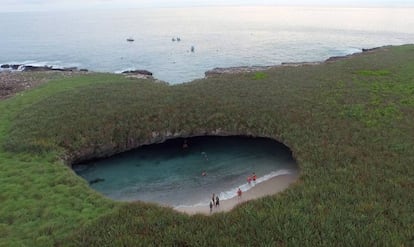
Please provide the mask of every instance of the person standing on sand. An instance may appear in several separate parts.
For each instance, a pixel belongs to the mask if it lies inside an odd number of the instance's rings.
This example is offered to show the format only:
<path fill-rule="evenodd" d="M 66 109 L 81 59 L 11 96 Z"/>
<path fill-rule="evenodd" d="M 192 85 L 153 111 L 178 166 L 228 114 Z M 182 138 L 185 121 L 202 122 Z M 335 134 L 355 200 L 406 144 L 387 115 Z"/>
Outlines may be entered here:
<path fill-rule="evenodd" d="M 248 184 L 250 185 L 252 180 L 251 176 L 248 176 L 247 179 Z"/>
<path fill-rule="evenodd" d="M 254 174 L 254 171 L 252 176 L 253 182 L 256 182 L 257 177 L 255 173 Z"/>
<path fill-rule="evenodd" d="M 212 200 L 214 206 L 215 204 L 215 200 L 216 196 L 215 198 L 215 193 L 212 194 Z"/>
<path fill-rule="evenodd" d="M 217 197 L 216 195 L 215 202 L 215 206 L 218 207 L 220 206 L 219 199 L 218 195 Z"/>
<path fill-rule="evenodd" d="M 239 188 L 238 187 L 237 196 L 238 194 L 238 199 L 241 199 L 242 193 L 241 189 Z"/>
<path fill-rule="evenodd" d="M 212 213 L 213 207 L 213 203 L 211 200 L 209 205 L 210 209 L 210 215 Z"/>

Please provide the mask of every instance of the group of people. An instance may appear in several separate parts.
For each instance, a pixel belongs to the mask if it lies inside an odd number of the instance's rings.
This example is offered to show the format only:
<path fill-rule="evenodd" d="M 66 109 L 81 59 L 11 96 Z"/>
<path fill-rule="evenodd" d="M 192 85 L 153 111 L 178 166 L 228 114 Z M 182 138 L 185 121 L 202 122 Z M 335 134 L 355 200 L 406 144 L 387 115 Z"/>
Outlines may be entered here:
<path fill-rule="evenodd" d="M 220 206 L 220 201 L 218 195 L 216 196 L 213 192 L 212 197 L 212 198 L 209 205 L 210 209 L 210 213 L 212 213 L 213 209 L 213 205 L 216 209 L 217 208 Z"/>
<path fill-rule="evenodd" d="M 248 184 L 251 184 L 252 180 L 254 182 L 256 182 L 257 177 L 255 173 L 254 174 L 254 171 L 252 175 L 247 177 L 247 180 Z"/>
<path fill-rule="evenodd" d="M 210 209 L 210 213 L 214 212 L 213 211 L 213 207 L 217 208 L 218 206 L 219 208 L 220 204 L 219 197 L 217 196 L 213 193 L 212 195 L 212 199 L 210 201 L 209 205 Z M 247 180 L 250 185 L 252 182 L 255 183 L 257 178 L 256 174 L 253 172 L 251 176 L 248 176 Z M 242 198 L 242 193 L 243 193 L 241 189 L 239 187 L 237 191 L 237 196 L 239 200 Z M 206 174 L 206 173 L 204 170 L 202 175 L 205 176 Z"/>

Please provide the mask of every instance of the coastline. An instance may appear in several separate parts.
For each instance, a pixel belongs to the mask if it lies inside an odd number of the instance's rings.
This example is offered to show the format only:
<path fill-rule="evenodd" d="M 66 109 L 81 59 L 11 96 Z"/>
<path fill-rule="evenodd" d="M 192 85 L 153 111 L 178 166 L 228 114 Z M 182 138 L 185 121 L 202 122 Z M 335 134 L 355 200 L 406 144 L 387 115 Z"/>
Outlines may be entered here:
<path fill-rule="evenodd" d="M 180 206 L 172 208 L 177 211 L 191 215 L 199 214 L 206 215 L 211 215 L 215 213 L 224 212 L 228 212 L 240 204 L 256 199 L 266 196 L 274 195 L 285 190 L 299 178 L 299 173 L 292 173 L 294 174 L 289 174 L 277 176 L 263 182 L 257 184 L 247 191 L 243 191 L 241 198 L 239 198 L 236 196 L 229 199 L 224 200 L 220 200 L 220 207 L 213 207 L 212 213 L 210 213 L 210 209 L 208 204 L 202 206 L 198 205 L 194 206 Z"/>
<path fill-rule="evenodd" d="M 53 79 L 65 77 L 72 77 L 77 75 L 94 74 L 118 74 L 123 75 L 128 78 L 141 79 L 149 79 L 155 82 L 161 82 L 169 85 L 169 82 L 160 80 L 154 77 L 152 71 L 142 70 L 128 70 L 117 72 L 97 72 L 90 70 L 84 68 L 80 69 L 76 67 L 62 67 L 50 65 L 39 65 L 19 63 L 7 63 L 5 64 L 0 64 L 0 100 L 6 99 L 18 93 L 45 83 Z M 229 74 L 250 73 L 264 71 L 274 69 L 281 69 L 287 67 L 292 67 L 315 66 L 326 64 L 348 59 L 355 57 L 386 50 L 394 45 L 385 45 L 383 46 L 368 48 L 362 48 L 360 52 L 353 53 L 342 56 L 332 56 L 325 60 L 320 61 L 302 62 L 282 62 L 281 64 L 264 66 L 244 66 L 226 67 L 222 68 L 218 67 L 205 71 L 204 78 L 195 79 L 197 80 Z"/>
<path fill-rule="evenodd" d="M 51 65 L 39 65 L 15 63 L 4 64 L 0 64 L 0 100 L 10 97 L 20 92 L 44 83 L 50 80 L 50 77 L 55 77 L 60 74 L 64 77 L 85 74 L 101 73 L 120 74 L 130 78 L 143 79 L 150 79 L 160 83 L 161 81 L 154 77 L 152 72 L 145 70 L 126 70 L 119 73 L 109 72 L 96 72 L 86 69 L 80 69 L 76 67 L 59 67 Z M 205 75 L 203 79 L 228 74 L 249 73 L 287 67 L 313 66 L 328 63 L 335 62 L 339 60 L 348 59 L 357 56 L 363 55 L 385 49 L 389 48 L 391 46 L 380 46 L 382 47 L 366 48 L 362 48 L 361 52 L 354 53 L 343 56 L 333 56 L 323 61 L 303 62 L 283 62 L 277 65 L 261 66 L 241 66 L 221 68 L 214 68 L 205 72 Z M 167 81 L 163 83 L 169 84 Z M 40 80 L 38 75 L 41 75 Z"/>
<path fill-rule="evenodd" d="M 325 60 L 320 61 L 300 62 L 282 62 L 281 64 L 265 66 L 244 66 L 228 67 L 222 68 L 218 67 L 205 72 L 205 78 L 217 76 L 224 74 L 229 74 L 248 73 L 266 71 L 266 70 L 283 68 L 284 67 L 295 67 L 310 66 L 314 66 L 334 62 L 341 60 L 348 59 L 357 56 L 366 55 L 364 54 L 375 52 L 379 50 L 386 49 L 391 46 L 380 46 L 382 47 L 366 48 L 362 48 L 360 52 L 352 53 L 347 55 L 341 56 L 332 56 Z"/>

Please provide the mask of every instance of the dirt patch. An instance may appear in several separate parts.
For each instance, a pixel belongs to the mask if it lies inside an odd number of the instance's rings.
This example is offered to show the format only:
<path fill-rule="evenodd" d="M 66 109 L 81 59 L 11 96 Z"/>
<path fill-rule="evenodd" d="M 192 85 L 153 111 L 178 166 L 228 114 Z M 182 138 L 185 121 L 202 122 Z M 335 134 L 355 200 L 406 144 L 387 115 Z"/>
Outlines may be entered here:
<path fill-rule="evenodd" d="M 0 100 L 3 100 L 12 96 L 22 91 L 33 88 L 54 79 L 69 77 L 76 75 L 88 73 L 86 72 L 59 72 L 55 71 L 41 72 L 29 72 L 7 71 L 0 71 Z"/>

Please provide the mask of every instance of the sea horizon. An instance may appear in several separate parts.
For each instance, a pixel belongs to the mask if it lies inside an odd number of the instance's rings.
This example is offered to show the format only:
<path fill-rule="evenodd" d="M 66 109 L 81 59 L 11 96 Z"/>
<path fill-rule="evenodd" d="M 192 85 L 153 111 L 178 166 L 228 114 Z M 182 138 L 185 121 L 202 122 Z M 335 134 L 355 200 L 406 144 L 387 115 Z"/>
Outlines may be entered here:
<path fill-rule="evenodd" d="M 343 56 L 380 46 L 409 44 L 414 42 L 414 8 L 388 7 L 351 7 L 267 6 L 215 7 L 150 8 L 123 10 L 112 10 L 37 12 L 31 12 L 29 16 L 22 13 L 0 13 L 0 27 L 4 34 L 0 42 L 0 64 L 20 64 L 40 66 L 53 66 L 58 68 L 73 67 L 99 72 L 118 73 L 129 70 L 147 70 L 152 72 L 155 78 L 173 84 L 187 82 L 203 78 L 206 71 L 219 67 L 223 68 L 245 66 L 277 66 L 284 62 L 320 62 L 334 56 Z M 130 37 L 134 38 L 133 43 L 125 40 Z"/>

